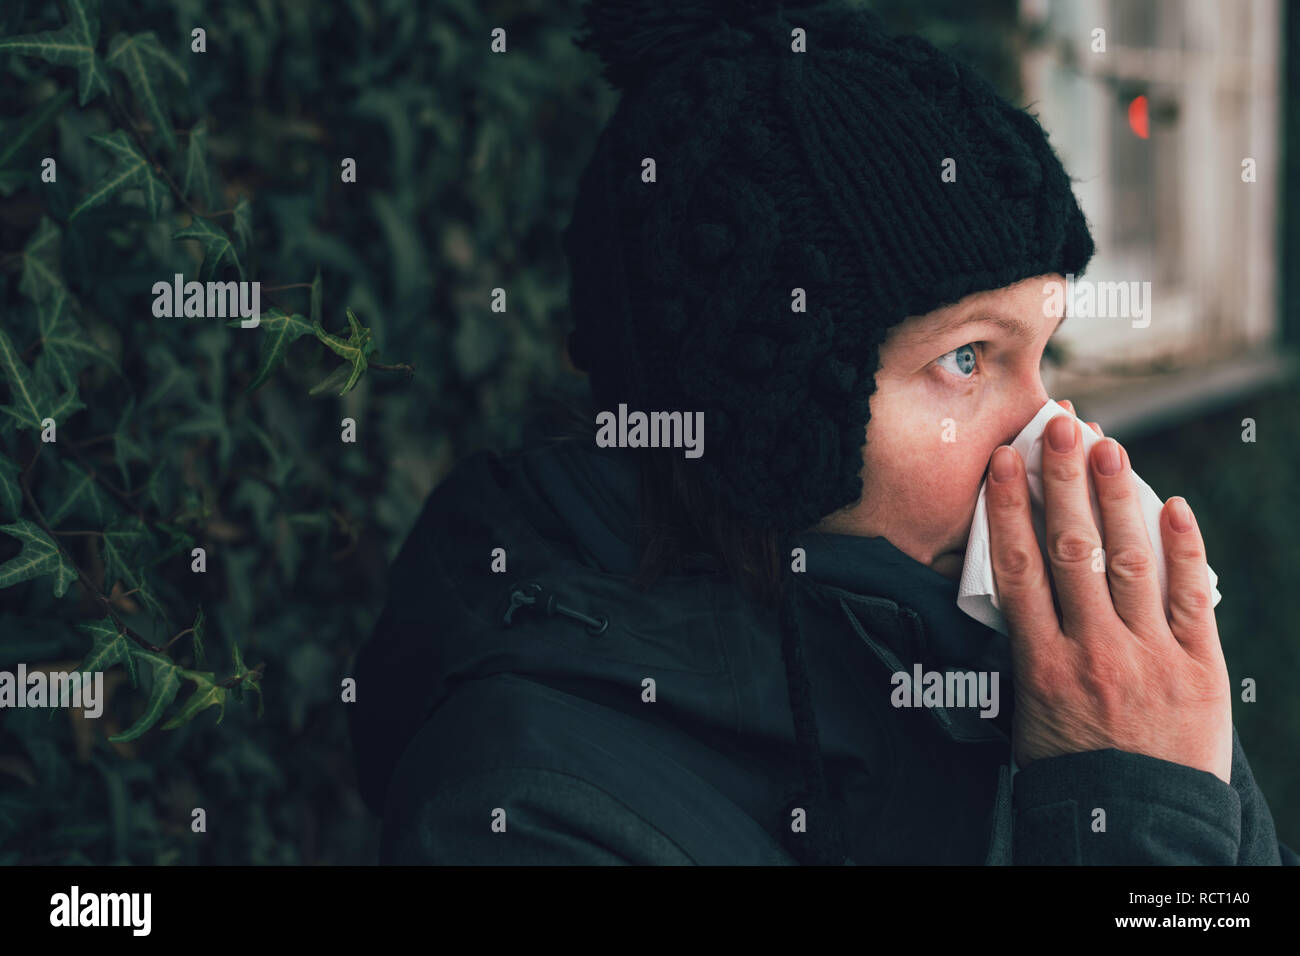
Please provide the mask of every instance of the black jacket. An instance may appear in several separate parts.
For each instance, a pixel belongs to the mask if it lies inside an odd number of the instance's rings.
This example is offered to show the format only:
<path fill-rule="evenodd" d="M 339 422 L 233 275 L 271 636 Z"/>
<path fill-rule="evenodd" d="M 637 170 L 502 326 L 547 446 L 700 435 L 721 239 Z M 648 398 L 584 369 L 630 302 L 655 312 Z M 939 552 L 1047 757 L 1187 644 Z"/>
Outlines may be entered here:
<path fill-rule="evenodd" d="M 792 825 L 785 805 L 803 784 L 777 620 L 744 599 L 710 560 L 641 591 L 632 586 L 636 477 L 624 452 L 560 442 L 499 457 L 483 451 L 460 463 L 431 496 L 392 569 L 388 604 L 356 663 L 357 699 L 349 710 L 359 784 L 367 804 L 383 817 L 380 862 L 464 864 L 493 863 L 794 864 Z M 1232 786 L 1201 770 L 1111 749 L 1038 760 L 1012 777 L 1010 733 L 1013 693 L 1007 639 L 956 608 L 956 584 L 878 538 L 808 533 L 797 541 L 808 552 L 799 624 L 829 793 L 852 860 L 859 864 L 1297 864 L 1300 858 L 1279 841 L 1234 729 Z M 922 669 L 999 671 L 1000 714 L 986 719 L 973 707 L 895 708 L 891 674 Z M 505 572 L 492 570 L 496 548 L 504 549 Z"/>

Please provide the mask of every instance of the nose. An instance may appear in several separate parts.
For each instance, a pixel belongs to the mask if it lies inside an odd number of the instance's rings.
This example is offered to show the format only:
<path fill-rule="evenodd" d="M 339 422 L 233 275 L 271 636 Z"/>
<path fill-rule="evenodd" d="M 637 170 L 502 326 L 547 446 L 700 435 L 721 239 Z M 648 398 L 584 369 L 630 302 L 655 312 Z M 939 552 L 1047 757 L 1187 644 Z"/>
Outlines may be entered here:
<path fill-rule="evenodd" d="M 1031 381 L 1012 405 L 1008 416 L 1007 427 L 1009 431 L 999 444 L 1010 444 L 1032 419 L 1050 398 L 1039 373 L 1035 372 Z"/>
<path fill-rule="evenodd" d="M 1034 386 L 1027 400 L 1027 414 L 1024 424 L 1028 423 L 1050 398 L 1039 374 L 1035 374 L 1033 382 Z"/>

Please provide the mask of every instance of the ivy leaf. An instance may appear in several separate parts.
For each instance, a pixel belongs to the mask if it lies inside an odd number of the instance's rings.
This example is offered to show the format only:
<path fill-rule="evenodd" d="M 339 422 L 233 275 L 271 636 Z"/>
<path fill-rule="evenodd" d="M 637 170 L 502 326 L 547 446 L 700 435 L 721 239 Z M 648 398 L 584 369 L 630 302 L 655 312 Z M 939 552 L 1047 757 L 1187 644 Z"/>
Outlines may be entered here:
<path fill-rule="evenodd" d="M 30 113 L 15 131 L 5 130 L 4 142 L 0 149 L 0 167 L 4 166 L 31 138 L 34 134 L 61 111 L 73 95 L 71 90 L 65 89 L 45 100 Z"/>
<path fill-rule="evenodd" d="M 22 274 L 19 285 L 19 291 L 38 303 L 64 288 L 60 267 L 60 228 L 46 216 L 42 217 L 35 232 L 24 248 L 22 255 Z"/>
<path fill-rule="evenodd" d="M 141 583 L 134 569 L 133 556 L 147 536 L 147 531 L 142 521 L 137 516 L 127 516 L 114 521 L 102 534 L 105 569 L 105 586 L 111 586 L 112 581 L 121 581 L 130 589 L 136 588 Z"/>
<path fill-rule="evenodd" d="M 85 210 L 102 204 L 119 191 L 130 188 L 140 188 L 144 194 L 146 209 L 151 219 L 157 220 L 162 208 L 162 201 L 167 189 L 154 173 L 148 160 L 124 130 L 118 129 L 109 134 L 99 134 L 91 136 L 91 140 L 112 154 L 115 161 L 114 167 L 69 214 L 68 221 L 74 220 Z"/>
<path fill-rule="evenodd" d="M 199 242 L 204 256 L 199 276 L 201 281 L 208 281 L 215 278 L 223 265 L 232 266 L 238 271 L 241 281 L 245 274 L 234 245 L 227 234 L 208 220 L 195 216 L 190 226 L 173 233 L 173 240 L 192 239 Z"/>
<path fill-rule="evenodd" d="M 161 91 L 169 79 L 161 73 L 165 69 L 188 86 L 188 75 L 182 66 L 160 44 L 152 30 L 134 35 L 123 33 L 115 35 L 110 45 L 106 61 L 109 66 L 122 72 L 136 98 L 144 108 L 169 150 L 174 152 L 176 146 L 174 133 L 163 104 L 164 97 Z"/>
<path fill-rule="evenodd" d="M 37 387 L 12 342 L 4 332 L 0 329 L 0 371 L 9 384 L 14 406 L 0 405 L 0 410 L 16 420 L 21 426 L 41 429 L 43 420 L 48 417 L 60 424 L 75 411 L 86 408 L 78 398 L 75 388 L 54 400 L 50 399 Z"/>
<path fill-rule="evenodd" d="M 21 467 L 5 455 L 0 454 L 0 519 L 17 519 L 21 511 L 22 499 L 20 480 Z"/>
<path fill-rule="evenodd" d="M 238 643 L 233 642 L 234 656 L 235 676 L 242 679 L 234 686 L 235 696 L 242 701 L 242 692 L 245 688 L 250 691 L 255 692 L 258 696 L 258 718 L 262 718 L 264 711 L 264 702 L 259 680 L 251 676 L 254 672 L 247 668 L 240 651 Z"/>
<path fill-rule="evenodd" d="M 318 266 L 315 275 L 311 284 L 310 295 L 310 308 L 309 315 L 311 323 L 319 323 L 322 313 L 322 300 L 323 294 L 321 274 Z"/>
<path fill-rule="evenodd" d="M 215 684 L 215 674 L 211 672 L 202 672 L 187 670 L 180 670 L 181 676 L 196 683 L 196 689 L 179 712 L 160 728 L 164 730 L 175 729 L 187 723 L 203 711 L 214 705 L 219 705 L 220 711 L 217 723 L 222 723 L 229 688 Z"/>
<path fill-rule="evenodd" d="M 309 390 L 309 396 L 315 396 L 342 388 L 344 384 L 351 376 L 353 370 L 351 366 L 346 364 L 335 367 L 328 375 Z"/>
<path fill-rule="evenodd" d="M 177 526 L 159 521 L 155 526 L 165 534 L 170 543 L 159 555 L 156 563 L 160 563 L 178 554 L 184 553 L 188 556 L 196 545 L 194 537 Z"/>
<path fill-rule="evenodd" d="M 204 644 L 206 632 L 205 616 L 201 605 L 198 609 L 193 627 L 192 645 L 196 667 L 202 667 L 205 662 L 205 648 Z"/>
<path fill-rule="evenodd" d="M 339 394 L 344 395 L 353 388 L 366 369 L 368 356 L 374 351 L 371 330 L 360 325 L 350 307 L 347 312 L 351 333 L 346 341 L 338 337 L 325 332 L 319 322 L 313 322 L 313 329 L 318 339 L 333 351 L 351 363 L 351 372 Z"/>
<path fill-rule="evenodd" d="M 251 242 L 252 222 L 252 211 L 251 204 L 246 197 L 241 197 L 236 203 L 233 209 L 233 231 L 241 252 L 246 252 Z"/>
<path fill-rule="evenodd" d="M 112 618 L 107 616 L 96 622 L 77 624 L 78 628 L 92 635 L 93 640 L 92 647 L 77 670 L 82 671 L 106 671 L 116 664 L 122 664 L 127 672 L 133 687 L 138 686 L 138 676 L 135 659 L 132 652 L 134 648 L 133 642 L 124 633 L 120 632 Z"/>
<path fill-rule="evenodd" d="M 186 154 L 185 167 L 182 185 L 182 191 L 193 198 L 202 199 L 204 208 L 209 208 L 212 204 L 212 191 L 207 159 L 207 129 L 205 123 L 198 123 L 191 131 Z"/>
<path fill-rule="evenodd" d="M 69 563 L 54 541 L 38 526 L 24 519 L 20 519 L 14 523 L 0 526 L 0 530 L 22 541 L 24 546 L 17 556 L 0 566 L 0 588 L 11 587 L 23 581 L 49 574 L 54 575 L 54 597 L 63 597 L 72 581 L 78 577 L 75 567 Z"/>
<path fill-rule="evenodd" d="M 299 314 L 287 315 L 280 309 L 274 308 L 262 316 L 258 327 L 265 330 L 257 373 L 247 388 L 248 393 L 256 390 L 283 364 L 289 346 L 300 337 L 313 334 L 313 326 Z M 232 327 L 240 327 L 241 320 L 236 319 L 226 323 Z"/>
<path fill-rule="evenodd" d="M 141 736 L 158 721 L 164 711 L 176 697 L 181 684 L 180 668 L 166 656 L 134 646 L 131 650 L 137 661 L 149 669 L 152 674 L 152 687 L 144 711 L 136 722 L 124 732 L 108 737 L 111 742 L 128 742 Z"/>
<path fill-rule="evenodd" d="M 9 385 L 13 406 L 0 406 L 0 411 L 4 411 L 23 425 L 40 429 L 43 416 L 40 410 L 48 404 L 38 390 L 12 342 L 4 331 L 0 328 L 0 370 Z"/>
<path fill-rule="evenodd" d="M 169 631 L 171 627 L 171 616 L 155 594 L 149 581 L 145 575 L 143 568 L 138 568 L 136 572 L 136 588 L 135 595 L 157 620 L 161 620 Z"/>
<path fill-rule="evenodd" d="M 0 53 L 7 52 L 38 57 L 54 64 L 75 67 L 79 74 L 79 104 L 84 107 L 96 93 L 108 94 L 110 90 L 107 71 L 95 52 L 99 31 L 98 0 L 66 0 L 70 21 L 57 31 L 49 31 L 0 39 Z"/>
<path fill-rule="evenodd" d="M 87 408 L 80 400 L 75 388 L 62 395 L 51 404 L 48 416 L 58 424 L 62 424 L 75 412 Z"/>
<path fill-rule="evenodd" d="M 114 431 L 114 456 L 121 474 L 123 488 L 130 490 L 130 477 L 127 465 L 129 461 L 143 460 L 147 462 L 150 458 L 148 450 L 130 434 L 130 422 L 133 416 L 135 405 L 135 399 L 133 395 L 127 398 L 123 411 Z"/>
<path fill-rule="evenodd" d="M 48 514 L 46 521 L 52 528 L 57 526 L 62 519 L 76 510 L 99 525 L 105 524 L 115 511 L 115 507 L 102 492 L 91 474 L 73 463 L 66 460 L 62 463 L 71 476 L 71 483 L 63 492 L 63 500 Z"/>
<path fill-rule="evenodd" d="M 120 374 L 120 370 L 114 358 L 96 344 L 72 317 L 67 307 L 69 297 L 64 286 L 59 286 L 38 308 L 42 350 L 35 363 L 37 375 L 58 386 L 69 389 L 76 389 L 78 373 L 88 364 L 98 361 L 108 365 Z"/>

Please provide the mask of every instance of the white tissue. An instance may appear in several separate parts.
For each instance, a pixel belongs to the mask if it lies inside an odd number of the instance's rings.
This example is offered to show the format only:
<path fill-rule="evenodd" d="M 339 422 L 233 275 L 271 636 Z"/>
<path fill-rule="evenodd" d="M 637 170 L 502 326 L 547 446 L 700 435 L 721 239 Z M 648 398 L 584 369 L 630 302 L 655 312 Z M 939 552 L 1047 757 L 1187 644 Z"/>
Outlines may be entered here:
<path fill-rule="evenodd" d="M 1003 634 L 1008 634 L 1007 622 L 1000 611 L 991 558 L 989 527 L 986 502 L 987 477 L 980 490 L 967 544 L 957 603 L 962 611 Z M 1049 400 L 1011 444 L 1026 466 L 1033 522 L 1044 564 L 1050 574 L 1050 562 L 1046 552 L 1043 486 L 1041 475 L 1042 449 L 1046 427 L 1051 418 L 1063 414 L 1078 419 L 1054 401 Z M 1141 478 L 1132 473 L 1138 492 L 1139 502 L 1153 550 L 1166 616 L 1169 610 L 1168 582 L 1165 556 L 1160 534 L 1159 516 L 1164 503 Z M 1080 423 L 1086 463 L 1091 446 L 1102 439 L 1085 423 Z M 1099 531 L 1104 529 L 1090 469 L 1088 475 L 1092 512 Z M 1210 568 L 1208 573 L 1214 607 L 1221 601 L 1215 572 Z"/>

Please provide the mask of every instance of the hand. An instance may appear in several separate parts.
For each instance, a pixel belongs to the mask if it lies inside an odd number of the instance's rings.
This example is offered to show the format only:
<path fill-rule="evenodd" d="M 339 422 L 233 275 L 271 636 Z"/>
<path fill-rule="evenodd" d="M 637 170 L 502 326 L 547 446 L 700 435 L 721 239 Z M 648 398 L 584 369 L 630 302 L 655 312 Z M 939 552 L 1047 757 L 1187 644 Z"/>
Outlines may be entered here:
<path fill-rule="evenodd" d="M 992 465 L 1006 455 L 1012 473 L 999 481 L 990 467 L 987 500 L 994 577 L 1010 635 L 1016 699 L 1012 749 L 1021 768 L 1043 757 L 1110 748 L 1156 757 L 1209 772 L 1230 784 L 1232 741 L 1230 686 L 1213 611 L 1204 544 L 1189 508 L 1187 530 L 1175 530 L 1174 515 L 1187 504 L 1179 497 L 1168 500 L 1159 517 L 1169 582 L 1170 612 L 1166 618 L 1150 539 L 1140 511 L 1127 452 L 1111 438 L 1098 442 L 1085 463 L 1079 426 L 1070 416 L 1058 415 L 1049 423 L 1042 464 L 1049 576 L 1033 529 L 1026 476 L 1020 457 L 1007 445 L 995 450 Z M 1090 505 L 1087 468 L 1092 470 L 1103 527 L 1097 530 Z M 1118 472 L 1108 476 L 1100 470 L 1107 451 L 1118 457 Z M 1094 571 L 1094 549 L 1105 547 L 1102 571 Z M 1058 451 L 1053 441 L 1065 437 L 1068 450 Z M 1061 615 L 1053 603 L 1054 584 Z"/>

